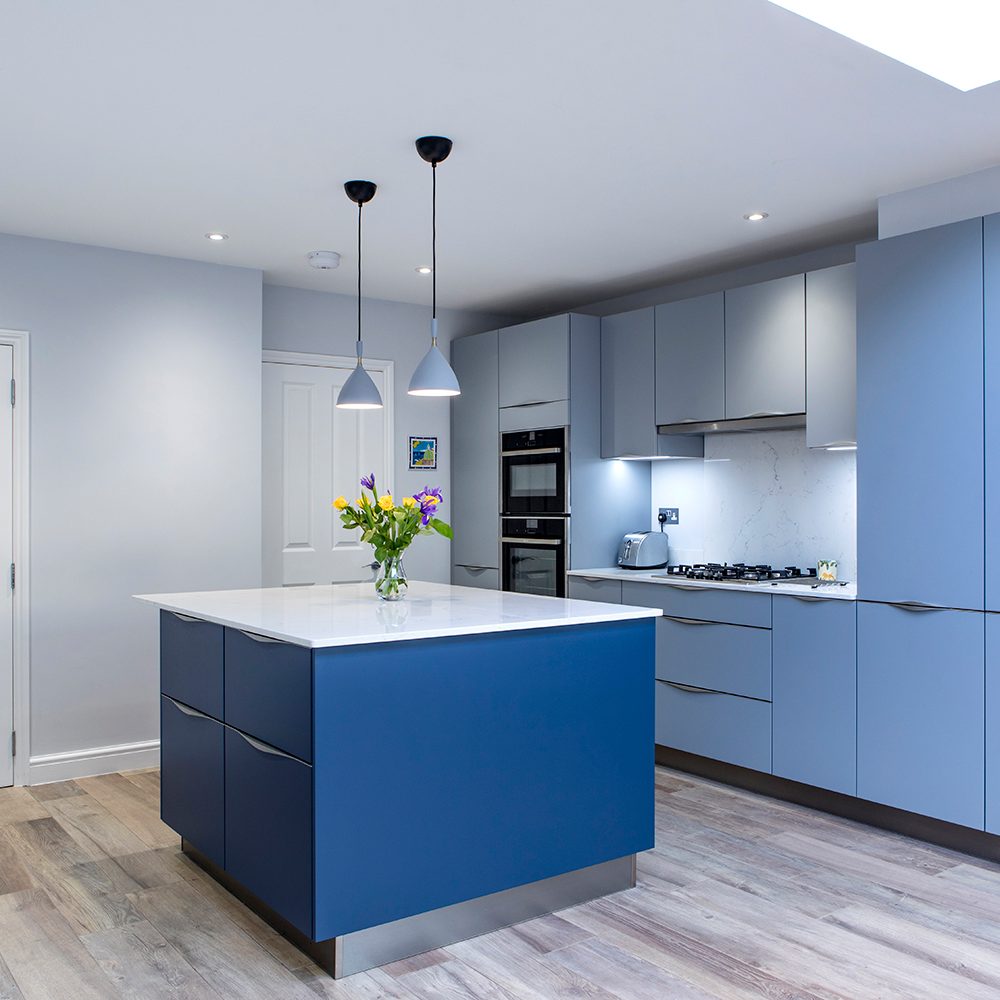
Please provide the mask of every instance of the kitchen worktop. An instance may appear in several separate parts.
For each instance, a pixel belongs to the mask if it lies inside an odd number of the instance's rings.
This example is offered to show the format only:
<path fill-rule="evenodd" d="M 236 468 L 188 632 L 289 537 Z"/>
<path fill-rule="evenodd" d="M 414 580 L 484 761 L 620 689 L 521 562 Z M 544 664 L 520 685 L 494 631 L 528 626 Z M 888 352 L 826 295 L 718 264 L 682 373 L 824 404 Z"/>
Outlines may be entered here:
<path fill-rule="evenodd" d="M 376 598 L 372 583 L 145 595 L 137 595 L 138 599 L 170 611 L 305 647 L 323 648 L 634 620 L 660 615 L 655 609 L 484 590 L 411 580 L 407 596 L 399 602 L 387 603 Z"/>
<path fill-rule="evenodd" d="M 695 580 L 665 575 L 665 570 L 637 570 L 608 567 L 604 568 L 572 570 L 568 575 L 582 578 L 616 580 L 700 589 L 716 589 L 824 599 L 857 600 L 857 588 L 855 583 L 820 583 L 813 581 L 812 585 L 805 583 L 798 584 L 788 581 L 779 581 L 747 583 Z"/>

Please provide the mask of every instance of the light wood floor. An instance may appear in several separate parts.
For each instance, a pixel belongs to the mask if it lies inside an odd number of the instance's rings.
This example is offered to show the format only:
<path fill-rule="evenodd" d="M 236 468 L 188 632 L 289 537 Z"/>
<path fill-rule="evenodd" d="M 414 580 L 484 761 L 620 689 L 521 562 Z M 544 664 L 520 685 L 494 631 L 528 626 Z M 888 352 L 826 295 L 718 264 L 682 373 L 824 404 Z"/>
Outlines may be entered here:
<path fill-rule="evenodd" d="M 157 818 L 158 772 L 134 772 L 22 789 L 0 789 L 0 1000 L 87 1000 L 93 998 L 204 1000 L 308 1000 L 312 998 L 424 1000 L 532 1000 L 581 997 L 593 1000 L 689 1000 L 704 998 L 972 1000 L 1000 998 L 1000 866 L 663 769 L 657 769 L 657 849 L 641 857 L 636 889 L 349 979 L 333 982 L 184 858 L 175 837 Z"/>

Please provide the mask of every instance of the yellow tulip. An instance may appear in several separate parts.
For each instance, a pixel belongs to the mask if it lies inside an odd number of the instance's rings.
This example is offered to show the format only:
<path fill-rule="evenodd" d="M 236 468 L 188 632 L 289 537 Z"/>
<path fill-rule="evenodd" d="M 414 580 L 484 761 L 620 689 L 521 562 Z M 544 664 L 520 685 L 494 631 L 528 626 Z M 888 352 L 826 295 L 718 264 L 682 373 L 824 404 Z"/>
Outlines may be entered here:
<path fill-rule="evenodd" d="M 333 502 L 333 506 L 338 510 L 344 510 L 349 505 L 344 496 L 340 496 Z"/>
<path fill-rule="evenodd" d="M 408 496 L 403 499 L 402 503 L 404 508 L 412 508 L 417 506 L 417 502 L 412 496 Z"/>
<path fill-rule="evenodd" d="M 365 497 L 361 495 L 355 502 L 356 506 L 362 507 L 367 505 L 367 501 Z"/>
<path fill-rule="evenodd" d="M 381 508 L 385 511 L 393 510 L 394 502 L 392 497 L 390 494 L 386 494 L 379 498 L 378 503 Z"/>

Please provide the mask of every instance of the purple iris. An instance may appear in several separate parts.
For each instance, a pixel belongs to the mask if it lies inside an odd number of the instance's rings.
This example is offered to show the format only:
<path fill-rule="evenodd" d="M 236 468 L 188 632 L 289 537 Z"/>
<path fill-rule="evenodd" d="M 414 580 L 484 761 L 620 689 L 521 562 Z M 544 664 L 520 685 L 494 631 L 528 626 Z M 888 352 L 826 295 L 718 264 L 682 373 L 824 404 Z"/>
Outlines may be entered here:
<path fill-rule="evenodd" d="M 375 486 L 375 475 L 374 472 L 363 478 L 360 481 L 361 486 L 370 490 L 374 490 Z"/>
<path fill-rule="evenodd" d="M 414 495 L 414 499 L 420 503 L 421 519 L 422 526 L 426 527 L 433 518 L 436 507 L 442 502 L 442 493 L 440 488 L 434 487 L 425 487 L 425 489 Z"/>

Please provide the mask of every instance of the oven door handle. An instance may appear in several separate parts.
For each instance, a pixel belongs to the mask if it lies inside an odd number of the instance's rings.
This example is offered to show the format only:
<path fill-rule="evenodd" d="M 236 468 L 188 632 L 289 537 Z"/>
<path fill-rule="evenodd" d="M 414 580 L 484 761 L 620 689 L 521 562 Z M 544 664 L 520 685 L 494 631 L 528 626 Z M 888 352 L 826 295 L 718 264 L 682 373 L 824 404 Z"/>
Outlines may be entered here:
<path fill-rule="evenodd" d="M 558 447 L 552 447 L 548 448 L 531 449 L 515 450 L 505 450 L 501 452 L 501 457 L 505 458 L 510 457 L 524 457 L 538 455 L 553 455 L 562 454 L 565 449 Z"/>
<path fill-rule="evenodd" d="M 543 539 L 521 538 L 506 536 L 501 536 L 501 542 L 505 543 L 523 545 L 546 546 L 558 546 L 562 545 L 562 539 Z"/>

